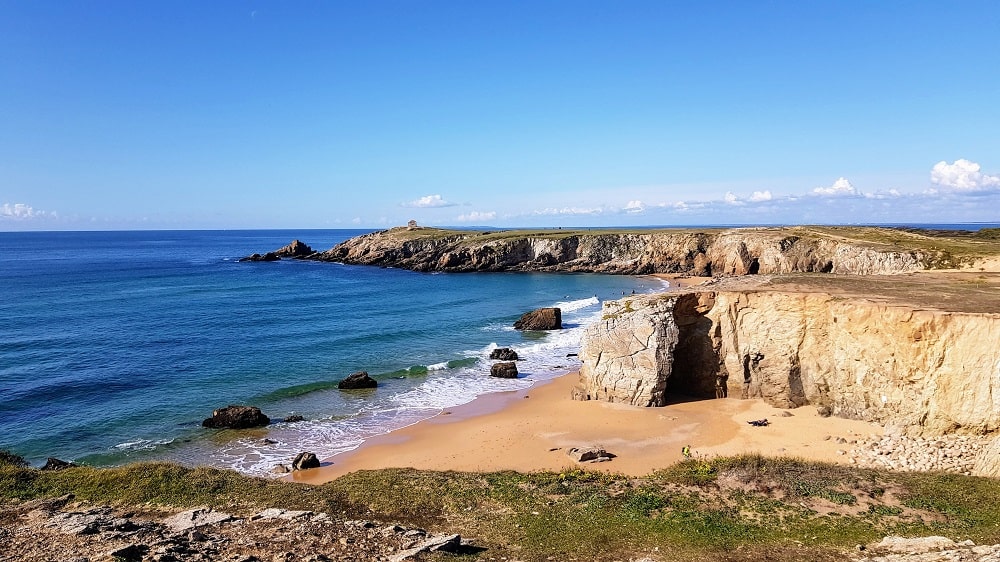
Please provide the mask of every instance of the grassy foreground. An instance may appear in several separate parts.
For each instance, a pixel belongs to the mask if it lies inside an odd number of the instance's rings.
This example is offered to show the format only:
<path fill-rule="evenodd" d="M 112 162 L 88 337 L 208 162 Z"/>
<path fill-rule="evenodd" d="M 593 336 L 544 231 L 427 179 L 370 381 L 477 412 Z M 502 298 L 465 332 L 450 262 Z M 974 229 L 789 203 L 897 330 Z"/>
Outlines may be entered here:
<path fill-rule="evenodd" d="M 113 469 L 75 468 L 45 473 L 0 456 L 0 501 L 7 503 L 69 494 L 93 503 L 138 508 L 210 506 L 244 516 L 266 507 L 323 511 L 337 518 L 381 520 L 464 534 L 488 549 L 465 559 L 484 560 L 509 556 L 522 560 L 627 559 L 647 556 L 656 560 L 688 560 L 692 556 L 710 560 L 803 560 L 841 559 L 846 551 L 889 534 L 913 536 L 937 534 L 984 544 L 1000 543 L 1000 480 L 944 474 L 902 474 L 754 455 L 682 462 L 641 479 L 573 469 L 558 473 L 473 473 L 384 470 L 354 473 L 319 487 L 247 477 L 231 471 L 161 464 L 135 464 Z"/>

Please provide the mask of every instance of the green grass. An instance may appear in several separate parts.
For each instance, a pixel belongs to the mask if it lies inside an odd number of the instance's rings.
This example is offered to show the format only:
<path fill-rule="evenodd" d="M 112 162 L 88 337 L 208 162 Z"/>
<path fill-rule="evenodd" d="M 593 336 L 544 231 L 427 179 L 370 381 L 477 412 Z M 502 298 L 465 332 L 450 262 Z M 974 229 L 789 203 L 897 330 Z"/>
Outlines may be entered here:
<path fill-rule="evenodd" d="M 856 544 L 874 541 L 888 534 L 937 534 L 989 543 L 1000 543 L 1000 480 L 941 474 L 902 474 L 845 467 L 793 459 L 746 455 L 708 460 L 687 460 L 642 478 L 575 469 L 527 474 L 512 472 L 481 473 L 435 472 L 400 469 L 355 472 L 320 487 L 252 478 L 227 471 L 160 464 L 138 464 L 112 469 L 74 468 L 56 472 L 44 472 L 0 461 L 0 499 L 10 501 L 75 494 L 77 498 L 95 503 L 141 507 L 158 506 L 184 508 L 203 504 L 245 515 L 266 507 L 318 510 L 343 518 L 366 518 L 462 533 L 488 549 L 479 558 L 507 556 L 523 560 L 569 559 L 595 552 L 610 560 L 653 555 L 660 561 L 696 557 L 712 560 L 747 560 L 765 557 L 778 560 L 836 559 Z"/>

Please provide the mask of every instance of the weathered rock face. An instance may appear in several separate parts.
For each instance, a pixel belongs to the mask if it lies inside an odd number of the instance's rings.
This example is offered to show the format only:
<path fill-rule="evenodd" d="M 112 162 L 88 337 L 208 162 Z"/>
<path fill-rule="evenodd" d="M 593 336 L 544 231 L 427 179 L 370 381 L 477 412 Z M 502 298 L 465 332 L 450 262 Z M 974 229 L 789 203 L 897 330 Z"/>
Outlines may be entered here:
<path fill-rule="evenodd" d="M 273 252 L 277 256 L 282 257 L 299 258 L 308 256 L 316 252 L 311 247 L 297 239 L 295 239 L 289 244 Z"/>
<path fill-rule="evenodd" d="M 422 229 L 427 235 L 417 236 L 403 227 L 352 238 L 327 251 L 311 255 L 309 259 L 367 265 L 389 266 L 422 271 L 572 271 L 626 274 L 681 273 L 704 276 L 724 274 L 819 272 L 867 274 L 898 273 L 924 269 L 930 258 L 918 252 L 896 250 L 886 246 L 862 245 L 813 236 L 799 235 L 795 229 L 737 229 L 710 232 L 672 231 L 569 234 L 562 238 L 545 233 L 506 237 L 492 236 L 488 233 L 442 233 L 433 229 Z"/>
<path fill-rule="evenodd" d="M 361 371 L 353 373 L 338 383 L 338 389 L 344 390 L 361 389 L 375 388 L 379 385 L 376 380 L 372 379 L 366 371 Z"/>
<path fill-rule="evenodd" d="M 491 366 L 490 376 L 501 378 L 518 378 L 518 371 L 515 362 L 500 362 Z"/>
<path fill-rule="evenodd" d="M 259 408 L 251 406 L 228 405 L 227 407 L 213 411 L 212 417 L 204 420 L 202 424 L 204 427 L 220 429 L 224 428 L 233 429 L 241 429 L 264 426 L 270 423 L 268 416 L 264 415 Z"/>
<path fill-rule="evenodd" d="M 554 330 L 562 328 L 560 308 L 542 308 L 523 314 L 514 324 L 514 328 L 518 330 Z"/>
<path fill-rule="evenodd" d="M 673 366 L 672 352 L 677 342 L 678 330 L 672 316 L 675 299 L 667 298 L 650 299 L 643 298 L 605 302 L 603 320 L 586 328 L 581 344 L 579 357 L 583 364 L 581 368 L 581 384 L 573 392 L 574 398 L 584 400 L 603 400 L 641 406 L 661 406 L 665 404 L 667 383 Z"/>
<path fill-rule="evenodd" d="M 510 348 L 497 348 L 492 350 L 489 357 L 491 360 L 510 361 L 520 360 L 518 354 Z"/>
<path fill-rule="evenodd" d="M 757 292 L 709 292 L 643 296 L 606 303 L 604 319 L 586 329 L 581 346 L 581 382 L 574 396 L 644 405 L 660 405 L 664 390 L 705 397 L 714 397 L 720 384 L 731 396 L 759 397 L 780 408 L 809 404 L 829 409 L 833 415 L 905 427 L 909 433 L 932 435 L 955 431 L 981 433 L 1000 430 L 1000 347 L 993 345 L 1000 337 L 1000 315 L 952 313 L 914 309 L 817 293 Z"/>

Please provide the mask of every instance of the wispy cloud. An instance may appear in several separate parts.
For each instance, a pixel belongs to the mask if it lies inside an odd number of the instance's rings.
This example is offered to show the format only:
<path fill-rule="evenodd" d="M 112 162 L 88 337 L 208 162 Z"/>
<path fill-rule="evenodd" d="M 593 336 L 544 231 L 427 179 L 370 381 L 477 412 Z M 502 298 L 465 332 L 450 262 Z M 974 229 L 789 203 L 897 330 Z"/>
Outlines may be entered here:
<path fill-rule="evenodd" d="M 763 191 L 754 191 L 749 198 L 749 202 L 761 202 L 768 201 L 772 200 L 772 195 L 770 190 L 765 190 Z"/>
<path fill-rule="evenodd" d="M 575 215 L 600 215 L 606 212 L 603 207 L 592 207 L 588 208 L 570 207 L 565 207 L 561 208 L 548 208 L 534 211 L 533 214 L 546 216 Z"/>
<path fill-rule="evenodd" d="M 930 175 L 931 182 L 936 185 L 959 192 L 967 192 L 980 191 L 1000 187 L 1000 176 L 994 175 L 988 175 L 981 172 L 981 166 L 977 163 L 964 159 L 959 159 L 949 165 L 946 161 L 939 162 L 933 166 Z"/>
<path fill-rule="evenodd" d="M 456 220 L 460 222 L 481 222 L 494 220 L 497 216 L 496 212 L 491 211 L 489 212 L 483 212 L 473 211 L 466 214 L 459 215 Z"/>
<path fill-rule="evenodd" d="M 440 194 L 423 196 L 413 201 L 401 204 L 405 207 L 418 208 L 436 208 L 457 206 L 457 204 L 449 202 L 443 199 Z"/>

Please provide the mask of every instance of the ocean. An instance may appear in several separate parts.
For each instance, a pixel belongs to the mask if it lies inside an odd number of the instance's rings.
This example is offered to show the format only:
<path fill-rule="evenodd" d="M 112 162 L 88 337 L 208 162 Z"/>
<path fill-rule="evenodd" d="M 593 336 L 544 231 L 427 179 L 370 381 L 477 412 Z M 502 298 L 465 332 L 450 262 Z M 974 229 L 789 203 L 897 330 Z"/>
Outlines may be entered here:
<path fill-rule="evenodd" d="M 276 249 L 297 237 L 319 251 L 366 230 L 270 230 L 0 233 L 0 445 L 40 465 L 49 456 L 103 467 L 134 461 L 160 460 L 228 468 L 265 476 L 277 463 L 287 463 L 300 451 L 312 451 L 322 458 L 355 448 L 366 439 L 422 420 L 487 393 L 515 390 L 578 369 L 576 353 L 583 326 L 600 317 L 601 301 L 664 288 L 655 278 L 578 274 L 472 273 L 428 274 L 395 269 L 288 260 L 271 263 L 237 263 L 239 256 Z M 215 409 L 230 404 L 256 405 L 273 420 L 268 428 L 240 431 L 203 429 L 200 422 Z M 525 311 L 544 306 L 562 307 L 565 330 L 517 333 L 511 325 Z M 498 346 L 512 346 L 519 354 L 520 379 L 489 378 L 489 351 Z M 338 391 L 335 383 L 357 370 L 367 370 L 380 384 L 375 391 Z M 305 421 L 287 423 L 279 421 L 294 413 Z"/>

